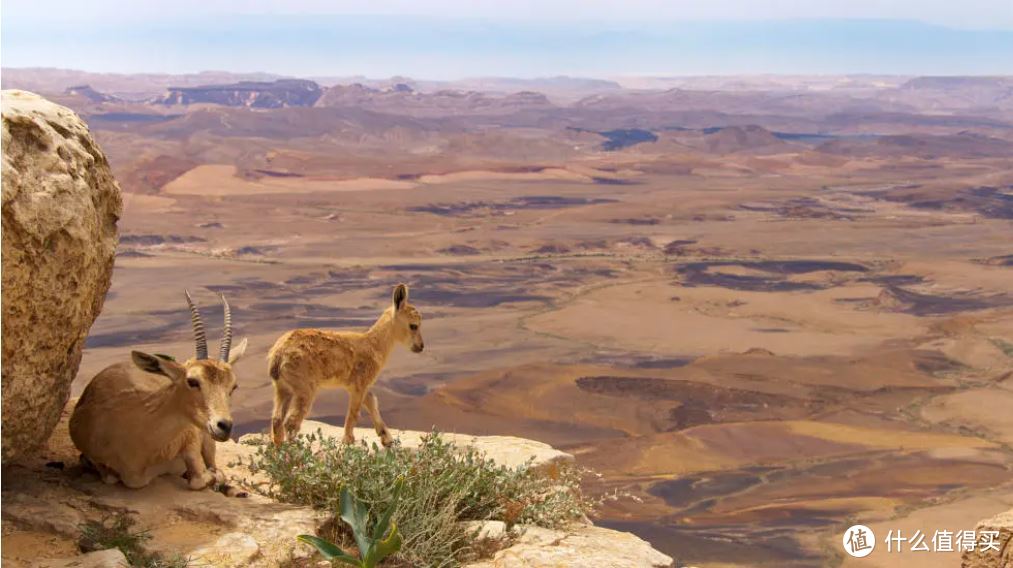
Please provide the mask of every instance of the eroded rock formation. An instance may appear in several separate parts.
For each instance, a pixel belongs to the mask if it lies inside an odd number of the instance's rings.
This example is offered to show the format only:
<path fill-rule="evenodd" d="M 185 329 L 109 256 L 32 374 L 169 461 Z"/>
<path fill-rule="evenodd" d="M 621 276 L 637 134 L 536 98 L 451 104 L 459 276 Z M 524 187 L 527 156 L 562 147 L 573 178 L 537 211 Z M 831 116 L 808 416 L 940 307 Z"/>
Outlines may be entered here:
<path fill-rule="evenodd" d="M 121 195 L 106 158 L 83 122 L 74 112 L 26 91 L 2 91 L 3 182 L 2 187 L 2 354 L 2 407 L 3 415 L 2 454 L 5 461 L 32 451 L 49 437 L 68 399 L 71 382 L 76 375 L 86 335 L 100 311 L 109 286 L 117 240 L 116 224 L 121 212 Z"/>

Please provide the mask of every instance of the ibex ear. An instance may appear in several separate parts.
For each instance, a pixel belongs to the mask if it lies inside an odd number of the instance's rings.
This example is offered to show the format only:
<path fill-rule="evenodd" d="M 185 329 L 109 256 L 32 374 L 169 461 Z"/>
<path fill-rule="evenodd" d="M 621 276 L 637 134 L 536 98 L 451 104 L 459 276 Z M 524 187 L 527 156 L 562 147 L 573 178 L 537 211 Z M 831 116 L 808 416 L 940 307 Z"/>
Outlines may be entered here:
<path fill-rule="evenodd" d="M 185 370 L 183 366 L 170 359 L 137 351 L 132 351 L 131 355 L 133 363 L 142 370 L 150 373 L 161 374 L 175 381 L 185 376 Z"/>
<path fill-rule="evenodd" d="M 228 361 L 229 364 L 233 364 L 239 360 L 244 355 L 248 345 L 248 341 L 247 338 L 243 338 L 238 345 L 230 349 Z"/>
<path fill-rule="evenodd" d="M 400 310 L 407 301 L 408 297 L 408 287 L 404 284 L 399 284 L 394 288 L 393 295 L 393 303 L 395 311 Z"/>

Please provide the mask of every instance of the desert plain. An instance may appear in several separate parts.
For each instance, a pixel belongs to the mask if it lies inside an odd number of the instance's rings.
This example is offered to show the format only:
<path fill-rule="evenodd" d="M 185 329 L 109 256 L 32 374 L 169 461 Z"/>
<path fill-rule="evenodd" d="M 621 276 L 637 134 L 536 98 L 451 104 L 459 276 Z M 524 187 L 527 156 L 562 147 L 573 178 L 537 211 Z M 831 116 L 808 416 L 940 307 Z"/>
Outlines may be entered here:
<path fill-rule="evenodd" d="M 220 329 L 219 292 L 228 296 L 237 334 L 251 341 L 232 403 L 239 434 L 266 428 L 273 392 L 264 357 L 277 336 L 296 327 L 365 329 L 388 304 L 393 284 L 405 282 L 424 317 L 425 352 L 396 351 L 375 388 L 390 427 L 531 437 L 571 453 L 588 470 L 587 491 L 605 497 L 595 523 L 636 533 L 684 566 L 850 566 L 839 545 L 844 528 L 858 521 L 879 531 L 960 530 L 1013 505 L 1013 81 L 1005 78 L 840 77 L 801 81 L 765 78 L 652 80 L 650 90 L 603 81 L 536 80 L 522 93 L 467 90 L 459 86 L 388 82 L 300 86 L 301 99 L 272 82 L 239 84 L 237 77 L 204 77 L 215 89 L 188 88 L 162 96 L 167 79 L 4 69 L 4 88 L 34 89 L 81 113 L 106 152 L 125 194 L 113 286 L 89 338 L 74 392 L 104 367 L 137 349 L 186 357 L 192 351 L 184 287 L 200 302 L 212 339 Z M 951 566 L 959 554 L 904 553 L 863 559 L 865 566 Z M 337 425 L 344 419 L 345 394 L 329 390 L 317 399 L 311 416 Z"/>

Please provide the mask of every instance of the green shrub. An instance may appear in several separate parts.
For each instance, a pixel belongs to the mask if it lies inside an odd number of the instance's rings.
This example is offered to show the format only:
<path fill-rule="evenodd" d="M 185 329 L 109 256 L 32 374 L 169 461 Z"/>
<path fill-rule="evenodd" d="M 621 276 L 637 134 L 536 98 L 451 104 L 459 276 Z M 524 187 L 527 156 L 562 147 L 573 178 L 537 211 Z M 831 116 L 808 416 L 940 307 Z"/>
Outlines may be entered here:
<path fill-rule="evenodd" d="M 300 437 L 279 447 L 269 444 L 261 444 L 250 466 L 252 472 L 265 474 L 273 483 L 267 493 L 277 500 L 312 506 L 336 512 L 340 511 L 340 496 L 345 488 L 370 511 L 384 511 L 393 506 L 393 518 L 403 539 L 401 550 L 392 557 L 396 564 L 411 566 L 453 566 L 474 557 L 473 539 L 459 522 L 471 520 L 502 520 L 509 524 L 524 523 L 552 528 L 566 524 L 591 511 L 591 502 L 580 493 L 580 472 L 571 466 L 554 467 L 548 474 L 533 471 L 529 463 L 515 468 L 500 466 L 470 447 L 458 448 L 435 433 L 425 436 L 419 448 L 409 449 L 396 445 L 387 449 L 362 444 L 346 445 L 335 439 L 318 434 Z M 347 527 L 338 527 L 338 537 L 351 542 Z M 400 498 L 394 499 L 399 478 L 404 480 Z"/>

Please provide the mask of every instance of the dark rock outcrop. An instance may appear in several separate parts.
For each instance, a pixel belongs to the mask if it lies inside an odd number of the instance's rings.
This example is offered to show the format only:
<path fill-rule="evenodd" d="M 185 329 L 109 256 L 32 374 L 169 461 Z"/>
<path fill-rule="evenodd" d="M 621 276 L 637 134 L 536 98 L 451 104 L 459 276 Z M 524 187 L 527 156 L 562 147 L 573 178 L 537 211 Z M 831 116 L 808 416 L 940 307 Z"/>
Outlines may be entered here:
<path fill-rule="evenodd" d="M 186 105 L 204 103 L 235 107 L 266 108 L 305 107 L 313 106 L 323 93 L 320 86 L 313 81 L 297 79 L 280 79 L 273 82 L 242 81 L 234 84 L 212 85 L 193 87 L 173 87 L 163 96 L 155 100 L 155 104 L 172 105 Z"/>
<path fill-rule="evenodd" d="M 100 92 L 96 90 L 89 85 L 78 85 L 69 87 L 65 90 L 64 94 L 74 96 L 79 96 L 96 103 L 111 102 L 116 102 L 122 100 L 117 97 Z"/>

